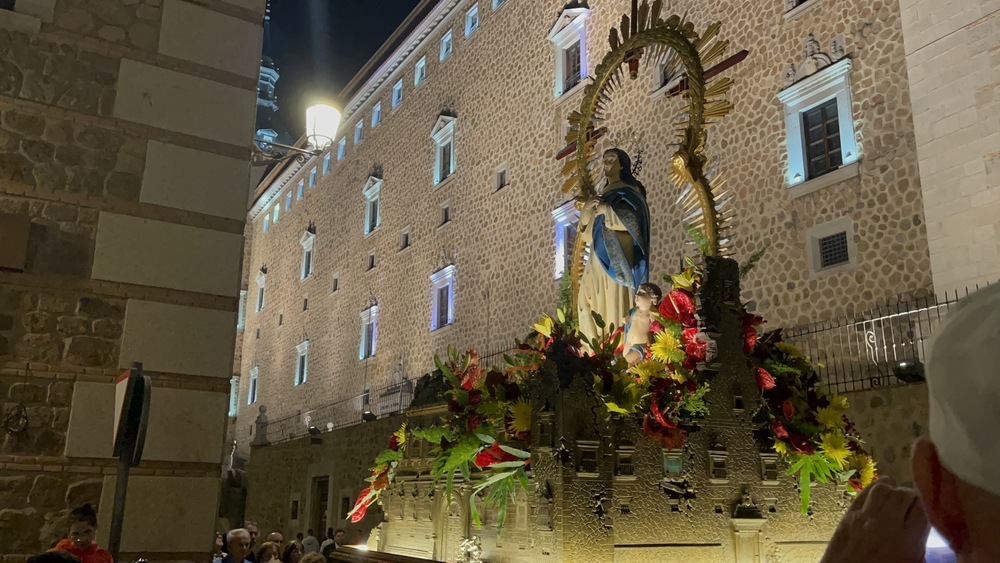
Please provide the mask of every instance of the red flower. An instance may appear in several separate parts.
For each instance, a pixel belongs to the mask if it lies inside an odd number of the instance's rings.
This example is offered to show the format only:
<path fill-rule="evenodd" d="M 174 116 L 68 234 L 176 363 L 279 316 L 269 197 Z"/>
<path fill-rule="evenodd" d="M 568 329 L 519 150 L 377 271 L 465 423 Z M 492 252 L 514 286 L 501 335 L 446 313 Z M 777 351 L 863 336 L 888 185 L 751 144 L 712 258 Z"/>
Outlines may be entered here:
<path fill-rule="evenodd" d="M 668 293 L 666 297 L 662 299 L 659 305 L 659 313 L 665 317 L 680 323 L 685 327 L 690 327 L 697 326 L 697 322 L 694 315 L 694 303 L 691 295 L 683 290 L 675 289 Z"/>
<path fill-rule="evenodd" d="M 744 352 L 749 353 L 753 351 L 757 343 L 758 333 L 754 326 L 746 326 L 743 328 L 744 348 Z"/>
<path fill-rule="evenodd" d="M 474 412 L 468 415 L 467 424 L 467 430 L 470 432 L 474 431 L 477 428 L 484 422 L 483 417 L 477 413 Z"/>
<path fill-rule="evenodd" d="M 370 488 L 366 488 L 360 492 L 356 502 L 354 512 L 351 518 L 351 523 L 356 523 L 363 519 L 371 500 L 366 500 L 366 498 L 370 492 Z"/>
<path fill-rule="evenodd" d="M 388 468 L 377 475 L 375 479 L 372 483 L 371 488 L 376 491 L 381 491 L 387 488 L 389 484 L 389 472 Z"/>
<path fill-rule="evenodd" d="M 815 452 L 815 447 L 806 436 L 796 433 L 792 433 L 790 436 L 790 441 L 793 448 L 799 452 L 805 454 L 810 455 Z"/>
<path fill-rule="evenodd" d="M 457 413 L 462 411 L 462 407 L 455 399 L 451 399 L 448 403 L 448 409 L 450 412 Z"/>
<path fill-rule="evenodd" d="M 787 439 L 790 435 L 784 426 L 783 423 L 775 419 L 771 421 L 771 428 L 772 432 L 776 438 L 783 438 Z"/>
<path fill-rule="evenodd" d="M 644 419 L 643 424 L 643 431 L 646 436 L 659 440 L 665 449 L 670 450 L 683 446 L 686 441 L 686 433 L 683 429 L 664 427 L 647 415 Z"/>
<path fill-rule="evenodd" d="M 393 451 L 398 451 L 399 445 L 398 437 L 394 433 L 390 438 L 387 445 L 387 448 Z"/>
<path fill-rule="evenodd" d="M 756 383 L 759 388 L 765 391 L 769 390 L 775 387 L 776 383 L 772 375 L 767 370 L 762 367 L 756 367 Z"/>
<path fill-rule="evenodd" d="M 784 415 L 786 419 L 791 420 L 798 412 L 794 405 L 789 400 L 785 400 L 782 405 L 782 410 Z"/>
<path fill-rule="evenodd" d="M 472 389 L 475 385 L 483 376 L 483 371 L 477 360 L 477 362 L 472 364 L 464 374 L 460 384 L 462 389 L 467 390 Z"/>
<path fill-rule="evenodd" d="M 853 477 L 848 480 L 848 485 L 856 492 L 860 492 L 863 488 L 860 481 L 859 477 Z"/>
<path fill-rule="evenodd" d="M 482 391 L 480 390 L 474 389 L 469 392 L 469 400 L 468 405 L 475 406 L 481 403 L 482 397 Z"/>
<path fill-rule="evenodd" d="M 518 460 L 515 456 L 501 449 L 499 442 L 495 442 L 475 456 L 474 462 L 477 467 L 484 469 L 498 463 Z"/>
<path fill-rule="evenodd" d="M 700 361 L 705 359 L 707 352 L 707 343 L 697 337 L 698 333 L 697 327 L 685 328 L 682 332 L 682 340 L 685 346 L 685 351 L 688 355 L 693 357 Z"/>

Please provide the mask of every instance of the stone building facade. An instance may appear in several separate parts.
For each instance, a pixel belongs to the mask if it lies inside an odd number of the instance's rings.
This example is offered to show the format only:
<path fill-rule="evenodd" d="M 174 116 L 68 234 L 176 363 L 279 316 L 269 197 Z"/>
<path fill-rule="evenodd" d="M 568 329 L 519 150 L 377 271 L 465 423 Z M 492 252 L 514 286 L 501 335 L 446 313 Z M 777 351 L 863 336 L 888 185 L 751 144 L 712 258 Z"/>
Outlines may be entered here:
<path fill-rule="evenodd" d="M 558 300 L 562 224 L 573 221 L 560 191 L 566 115 L 578 106 L 584 80 L 573 88 L 566 57 L 579 39 L 581 76 L 592 70 L 607 50 L 606 33 L 630 7 L 626 0 L 564 5 L 560 0 L 450 0 L 425 3 L 346 91 L 342 131 L 325 155 L 275 171 L 260 187 L 248 215 L 245 288 L 247 292 L 235 434 L 245 456 L 260 405 L 268 406 L 267 418 L 301 426 L 310 411 L 342 401 L 360 418 L 364 392 L 430 371 L 433 356 L 450 345 L 483 349 L 505 348 Z M 747 48 L 749 57 L 725 73 L 737 81 L 730 95 L 736 109 L 710 131 L 708 151 L 730 177 L 737 217 L 736 259 L 766 248 L 758 267 L 744 280 L 744 296 L 774 327 L 807 323 L 864 309 L 883 299 L 933 291 L 898 4 L 894 2 L 732 2 L 717 3 L 668 2 L 665 12 L 686 13 L 699 30 L 718 19 L 732 55 Z M 648 187 L 652 216 L 652 280 L 677 269 L 681 256 L 690 251 L 667 173 L 679 97 L 667 95 L 655 64 L 645 64 L 638 78 L 618 90 L 607 114 L 610 134 L 601 147 L 620 145 L 633 154 L 642 149 L 641 181 Z M 826 99 L 830 131 L 841 135 L 841 165 L 823 176 L 807 169 L 801 114 Z M 376 301 L 376 354 L 364 361 L 360 341 Z M 443 158 L 450 173 L 442 179 Z"/>
<path fill-rule="evenodd" d="M 220 463 L 239 291 L 240 265 L 264 0 L 97 0 L 20 0 L 0 4 L 0 279 L 0 497 L 0 552 L 4 561 L 18 561 L 47 549 L 67 532 L 65 518 L 70 509 L 87 502 L 99 505 L 99 543 L 107 545 L 117 462 L 112 456 L 115 378 L 133 362 L 141 362 L 154 383 L 144 461 L 132 470 L 120 559 L 179 560 L 202 557 L 213 538 L 220 478 Z"/>

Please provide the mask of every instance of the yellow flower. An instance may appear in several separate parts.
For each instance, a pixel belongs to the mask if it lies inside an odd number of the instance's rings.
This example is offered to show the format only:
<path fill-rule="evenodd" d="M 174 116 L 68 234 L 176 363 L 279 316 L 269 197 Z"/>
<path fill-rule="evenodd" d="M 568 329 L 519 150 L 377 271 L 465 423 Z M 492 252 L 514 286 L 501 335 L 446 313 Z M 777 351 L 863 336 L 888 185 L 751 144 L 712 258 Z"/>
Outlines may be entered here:
<path fill-rule="evenodd" d="M 515 432 L 525 432 L 530 431 L 532 420 L 532 406 L 526 399 L 522 398 L 509 407 L 511 418 L 510 429 Z"/>
<path fill-rule="evenodd" d="M 832 408 L 840 411 L 841 413 L 845 411 L 849 408 L 849 404 L 848 400 L 846 396 L 839 395 L 835 395 L 830 398 L 830 408 Z"/>
<path fill-rule="evenodd" d="M 397 442 L 399 446 L 403 446 L 406 442 L 406 436 L 407 424 L 405 421 L 393 435 L 397 438 Z"/>
<path fill-rule="evenodd" d="M 554 326 L 554 322 L 552 318 L 547 315 L 543 315 L 539 323 L 535 323 L 533 327 L 537 332 L 547 338 L 551 336 Z"/>
<path fill-rule="evenodd" d="M 776 440 L 774 444 L 773 449 L 779 454 L 783 456 L 787 455 L 788 451 L 787 445 L 784 442 Z"/>
<path fill-rule="evenodd" d="M 679 370 L 675 370 L 668 373 L 669 377 L 680 383 L 684 383 L 687 381 L 687 377 Z"/>
<path fill-rule="evenodd" d="M 650 348 L 653 358 L 665 364 L 683 361 L 685 354 L 680 346 L 680 342 L 669 329 L 657 333 L 654 341 Z"/>
<path fill-rule="evenodd" d="M 648 383 L 649 379 L 653 377 L 662 377 L 666 366 L 662 362 L 655 360 L 648 360 L 634 365 L 630 368 L 630 372 L 643 384 Z"/>
<path fill-rule="evenodd" d="M 698 280 L 698 277 L 693 268 L 689 268 L 680 274 L 672 275 L 671 278 L 672 284 L 675 289 L 681 289 L 694 293 L 694 287 Z"/>
<path fill-rule="evenodd" d="M 829 432 L 822 435 L 820 442 L 820 449 L 822 453 L 832 460 L 838 463 L 841 467 L 845 467 L 848 458 L 850 454 L 846 437 L 841 432 Z"/>
<path fill-rule="evenodd" d="M 842 416 L 842 411 L 831 406 L 829 407 L 820 408 L 817 413 L 817 421 L 824 427 L 830 429 L 838 429 L 842 430 L 844 426 L 844 422 Z"/>
<path fill-rule="evenodd" d="M 860 483 L 862 487 L 866 487 L 872 483 L 874 479 L 876 471 L 876 466 L 874 461 L 870 456 L 863 454 L 853 454 L 848 459 L 847 468 L 857 471 Z"/>

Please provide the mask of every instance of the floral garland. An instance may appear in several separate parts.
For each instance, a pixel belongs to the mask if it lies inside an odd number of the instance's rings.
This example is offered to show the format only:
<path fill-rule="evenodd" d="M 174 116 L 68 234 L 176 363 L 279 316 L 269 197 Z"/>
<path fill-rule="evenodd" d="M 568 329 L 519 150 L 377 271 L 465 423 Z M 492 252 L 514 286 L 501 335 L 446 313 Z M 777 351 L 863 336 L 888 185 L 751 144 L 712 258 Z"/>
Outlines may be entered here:
<path fill-rule="evenodd" d="M 473 487 L 469 508 L 477 525 L 482 523 L 474 500 L 481 493 L 487 506 L 496 510 L 498 531 L 505 523 L 507 504 L 519 486 L 528 490 L 526 471 L 530 464 L 530 432 L 532 425 L 531 386 L 538 381 L 557 381 L 563 389 L 579 378 L 592 378 L 594 395 L 602 401 L 608 417 L 635 420 L 649 438 L 658 440 L 667 450 L 682 446 L 686 440 L 686 425 L 709 412 L 704 397 L 710 387 L 699 368 L 708 360 L 708 339 L 700 332 L 694 299 L 703 280 L 694 266 L 670 278 L 671 290 L 663 297 L 654 313 L 645 357 L 630 367 L 620 356 L 624 335 L 595 314 L 595 323 L 609 335 L 587 342 L 561 308 L 555 318 L 544 315 L 513 356 L 504 356 L 504 367 L 484 370 L 475 349 L 462 354 L 450 348 L 447 360 L 434 359 L 448 387 L 443 394 L 449 409 L 438 424 L 425 428 L 408 428 L 404 422 L 375 461 L 368 487 L 361 492 L 349 517 L 357 523 L 393 481 L 410 436 L 430 442 L 434 458 L 430 473 L 436 483 L 444 479 L 450 499 L 456 471 Z M 761 333 L 762 318 L 744 313 L 743 331 L 744 349 L 750 358 L 764 400 L 754 420 L 772 436 L 774 450 L 791 465 L 787 473 L 799 476 L 803 512 L 807 512 L 811 483 L 839 480 L 857 492 L 877 478 L 874 461 L 862 448 L 862 440 L 844 413 L 849 406 L 845 397 L 824 393 L 814 367 L 794 347 L 781 341 L 780 331 Z"/>
<path fill-rule="evenodd" d="M 782 340 L 781 330 L 762 333 L 759 328 L 764 322 L 761 317 L 744 313 L 743 321 L 744 349 L 751 359 L 757 385 L 762 392 L 763 402 L 755 420 L 770 430 L 774 450 L 789 463 L 788 475 L 798 474 L 802 513 L 808 510 L 812 482 L 826 483 L 836 480 L 847 484 L 850 492 L 857 493 L 877 479 L 877 470 L 873 457 L 863 449 L 863 440 L 846 414 L 849 404 L 846 397 L 828 393 L 822 388 L 819 376 L 808 358 L 790 344 Z"/>

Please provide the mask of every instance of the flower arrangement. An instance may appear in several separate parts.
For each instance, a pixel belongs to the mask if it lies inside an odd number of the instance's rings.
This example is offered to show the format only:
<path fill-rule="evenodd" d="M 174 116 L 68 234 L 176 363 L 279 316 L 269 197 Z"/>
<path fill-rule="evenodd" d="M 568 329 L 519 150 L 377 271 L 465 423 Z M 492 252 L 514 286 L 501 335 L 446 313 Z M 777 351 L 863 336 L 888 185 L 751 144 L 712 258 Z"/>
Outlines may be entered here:
<path fill-rule="evenodd" d="M 744 351 L 750 356 L 756 382 L 764 400 L 755 420 L 770 430 L 774 450 L 789 463 L 788 474 L 798 474 L 802 511 L 807 513 L 812 482 L 826 483 L 836 480 L 847 483 L 850 491 L 858 492 L 878 478 L 874 460 L 863 448 L 863 440 L 845 413 L 849 406 L 847 397 L 828 393 L 821 386 L 818 374 L 809 360 L 792 345 L 782 340 L 781 331 L 761 332 L 759 328 L 764 322 L 761 317 L 743 313 Z"/>
<path fill-rule="evenodd" d="M 645 356 L 630 366 L 620 355 L 624 335 L 595 314 L 595 323 L 608 334 L 587 342 L 561 307 L 554 317 L 544 315 L 512 356 L 504 356 L 503 368 L 484 369 L 475 350 L 461 354 L 450 348 L 446 360 L 434 359 L 444 379 L 447 411 L 438 424 L 424 428 L 399 427 L 376 459 L 372 473 L 349 515 L 353 523 L 359 521 L 395 478 L 395 471 L 411 438 L 427 440 L 434 458 L 430 472 L 436 482 L 444 481 L 450 498 L 456 473 L 474 488 L 469 507 L 476 524 L 481 522 L 474 499 L 481 493 L 487 506 L 496 510 L 498 530 L 504 525 L 508 503 L 519 486 L 528 489 L 527 470 L 530 465 L 530 436 L 532 425 L 531 388 L 540 382 L 556 382 L 565 390 L 576 380 L 593 381 L 589 391 L 604 405 L 607 417 L 640 423 L 645 435 L 660 442 L 668 450 L 684 445 L 691 422 L 709 412 L 704 398 L 710 387 L 701 368 L 709 358 L 709 339 L 700 332 L 695 302 L 703 279 L 692 263 L 685 271 L 669 278 L 671 287 L 654 312 Z M 799 476 L 803 512 L 807 512 L 811 483 L 839 480 L 857 492 L 876 479 L 875 464 L 845 412 L 848 407 L 846 398 L 824 392 L 812 363 L 788 343 L 782 342 L 780 331 L 761 332 L 762 318 L 744 313 L 743 340 L 763 402 L 754 420 L 772 437 L 774 450 L 791 465 L 787 473 Z"/>

